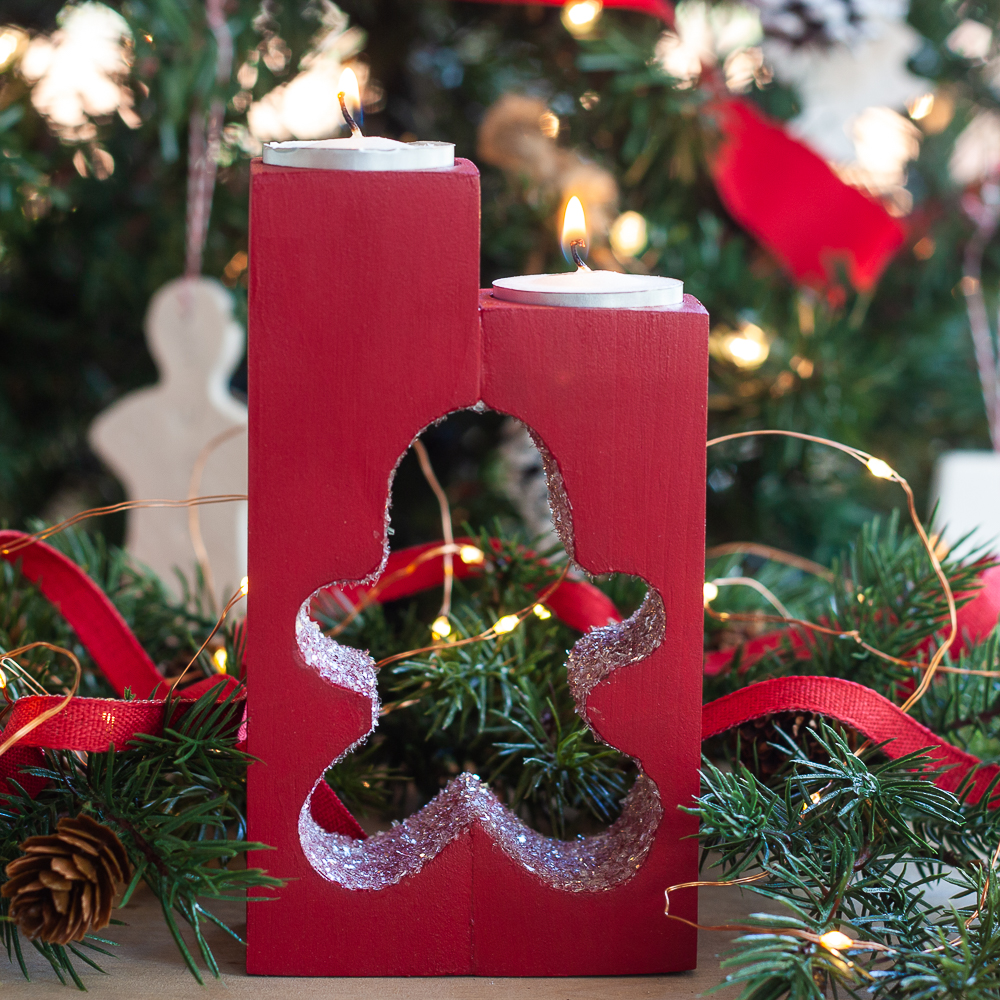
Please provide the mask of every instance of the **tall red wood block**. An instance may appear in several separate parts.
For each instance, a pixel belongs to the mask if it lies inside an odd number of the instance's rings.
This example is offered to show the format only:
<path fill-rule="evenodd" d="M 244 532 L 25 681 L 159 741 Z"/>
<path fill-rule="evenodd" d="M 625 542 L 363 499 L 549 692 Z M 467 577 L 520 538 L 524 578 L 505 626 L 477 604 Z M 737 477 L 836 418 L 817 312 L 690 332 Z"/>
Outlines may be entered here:
<path fill-rule="evenodd" d="M 252 861 L 291 880 L 274 901 L 249 906 L 249 972 L 281 975 L 566 975 L 648 973 L 691 968 L 695 957 L 694 931 L 663 917 L 663 888 L 696 877 L 695 825 L 676 808 L 696 792 L 700 729 L 702 587 L 708 323 L 704 310 L 690 297 L 679 310 L 571 310 L 503 304 L 478 293 L 478 176 L 461 160 L 454 169 L 401 174 L 300 170 L 254 165 L 251 200 L 250 359 L 249 750 L 263 761 L 250 768 L 250 836 L 276 847 Z M 604 739 L 640 760 L 645 772 L 617 825 L 601 838 L 561 845 L 521 827 L 472 776 L 460 777 L 432 804 L 391 832 L 360 842 L 322 832 L 309 817 L 308 797 L 329 764 L 368 732 L 373 722 L 371 661 L 322 637 L 301 611 L 318 586 L 367 577 L 379 569 L 384 551 L 386 505 L 394 466 L 418 431 L 452 410 L 481 403 L 527 422 L 546 448 L 557 511 L 578 563 L 593 572 L 621 571 L 641 575 L 653 588 L 643 611 L 621 627 L 584 636 L 569 659 L 571 685 L 591 725 Z M 694 919 L 694 893 L 674 901 L 674 912 Z"/>

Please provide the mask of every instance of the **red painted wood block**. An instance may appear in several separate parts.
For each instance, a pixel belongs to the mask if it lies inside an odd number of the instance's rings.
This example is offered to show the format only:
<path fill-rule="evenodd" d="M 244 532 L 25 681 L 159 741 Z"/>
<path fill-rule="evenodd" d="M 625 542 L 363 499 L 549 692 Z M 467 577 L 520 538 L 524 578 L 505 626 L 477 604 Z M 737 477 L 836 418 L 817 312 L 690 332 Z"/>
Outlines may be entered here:
<path fill-rule="evenodd" d="M 248 907 L 248 971 L 276 975 L 573 975 L 665 972 L 694 966 L 694 931 L 662 916 L 664 887 L 696 877 L 695 823 L 676 808 L 696 792 L 701 713 L 701 643 L 708 318 L 690 296 L 679 310 L 573 310 L 503 304 L 478 291 L 478 174 L 462 160 L 452 170 L 381 174 L 253 166 L 251 199 L 250 358 L 249 750 L 262 760 L 250 768 L 250 836 L 277 848 L 251 861 L 291 880 L 274 901 Z M 524 828 L 473 776 L 461 776 L 425 809 L 391 831 L 360 841 L 322 831 L 308 813 L 309 796 L 327 767 L 371 730 L 375 689 L 370 659 L 324 638 L 305 613 L 311 593 L 326 583 L 358 581 L 380 571 L 384 554 L 387 501 L 395 466 L 417 432 L 449 412 L 481 403 L 525 421 L 545 448 L 556 514 L 577 562 L 589 571 L 638 573 L 652 586 L 643 610 L 627 622 L 590 633 L 577 644 L 568 663 L 571 685 L 588 722 L 603 739 L 639 760 L 644 771 L 618 823 L 601 837 L 561 844 Z M 694 895 L 674 903 L 674 912 L 694 920 Z"/>

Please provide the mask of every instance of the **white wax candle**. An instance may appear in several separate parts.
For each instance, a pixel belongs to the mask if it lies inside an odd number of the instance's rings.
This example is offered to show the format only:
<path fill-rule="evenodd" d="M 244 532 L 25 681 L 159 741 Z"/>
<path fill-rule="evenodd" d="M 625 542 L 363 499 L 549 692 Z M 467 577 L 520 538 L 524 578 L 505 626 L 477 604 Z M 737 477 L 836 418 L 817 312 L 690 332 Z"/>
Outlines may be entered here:
<path fill-rule="evenodd" d="M 344 138 L 308 141 L 293 141 L 266 143 L 263 149 L 263 162 L 269 164 L 314 169 L 364 171 L 405 171 L 454 166 L 454 144 L 438 142 L 414 142 L 406 143 L 382 137 L 353 136 Z"/>
<path fill-rule="evenodd" d="M 582 308 L 615 308 L 676 307 L 683 303 L 683 281 L 659 276 L 627 274 L 604 270 L 581 269 L 574 272 L 555 274 L 539 274 L 500 279 L 493 281 L 493 296 L 500 299 L 525 304 Z"/>

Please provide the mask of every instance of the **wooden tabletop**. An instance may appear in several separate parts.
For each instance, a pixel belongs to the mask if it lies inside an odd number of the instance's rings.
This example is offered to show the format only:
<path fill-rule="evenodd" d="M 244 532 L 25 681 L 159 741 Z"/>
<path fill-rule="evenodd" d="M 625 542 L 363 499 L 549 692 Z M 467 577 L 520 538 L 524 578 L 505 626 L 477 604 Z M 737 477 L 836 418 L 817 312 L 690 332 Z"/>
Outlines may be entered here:
<path fill-rule="evenodd" d="M 101 959 L 109 974 L 102 975 L 81 965 L 81 975 L 92 997 L 128 1000 L 203 1000 L 214 997 L 241 1000 L 294 997 L 303 1000 L 476 1000 L 669 1000 L 699 996 L 722 979 L 717 958 L 734 935 L 701 932 L 697 971 L 672 975 L 611 978 L 495 979 L 465 977 L 409 979 L 337 979 L 248 977 L 244 970 L 244 948 L 216 928 L 205 931 L 222 969 L 222 982 L 208 978 L 206 987 L 200 987 L 186 970 L 164 924 L 159 908 L 149 893 L 139 893 L 119 915 L 129 926 L 112 928 L 108 936 L 121 942 L 115 959 Z M 71 1000 L 76 989 L 62 986 L 44 961 L 28 946 L 32 982 L 25 982 L 16 966 L 8 966 L 4 955 L 0 955 L 0 992 L 5 1000 Z M 737 889 L 701 889 L 701 920 L 709 925 L 733 921 L 765 902 Z M 241 904 L 212 907 L 241 934 L 246 920 Z"/>

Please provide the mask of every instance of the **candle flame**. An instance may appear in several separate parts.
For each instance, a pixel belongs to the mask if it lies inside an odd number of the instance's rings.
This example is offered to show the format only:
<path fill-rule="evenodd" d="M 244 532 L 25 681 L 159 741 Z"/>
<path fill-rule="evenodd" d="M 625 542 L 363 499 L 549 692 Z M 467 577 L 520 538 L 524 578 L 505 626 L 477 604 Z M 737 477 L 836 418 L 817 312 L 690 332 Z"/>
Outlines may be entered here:
<path fill-rule="evenodd" d="M 362 109 L 359 84 L 356 74 L 350 67 L 346 67 L 341 74 L 338 85 L 338 96 L 342 94 L 349 112 L 354 118 L 359 118 Z"/>
<path fill-rule="evenodd" d="M 563 223 L 561 242 L 564 253 L 569 260 L 574 260 L 580 268 L 587 249 L 588 242 L 585 215 L 580 199 L 574 195 L 569 200 L 566 206 Z"/>

